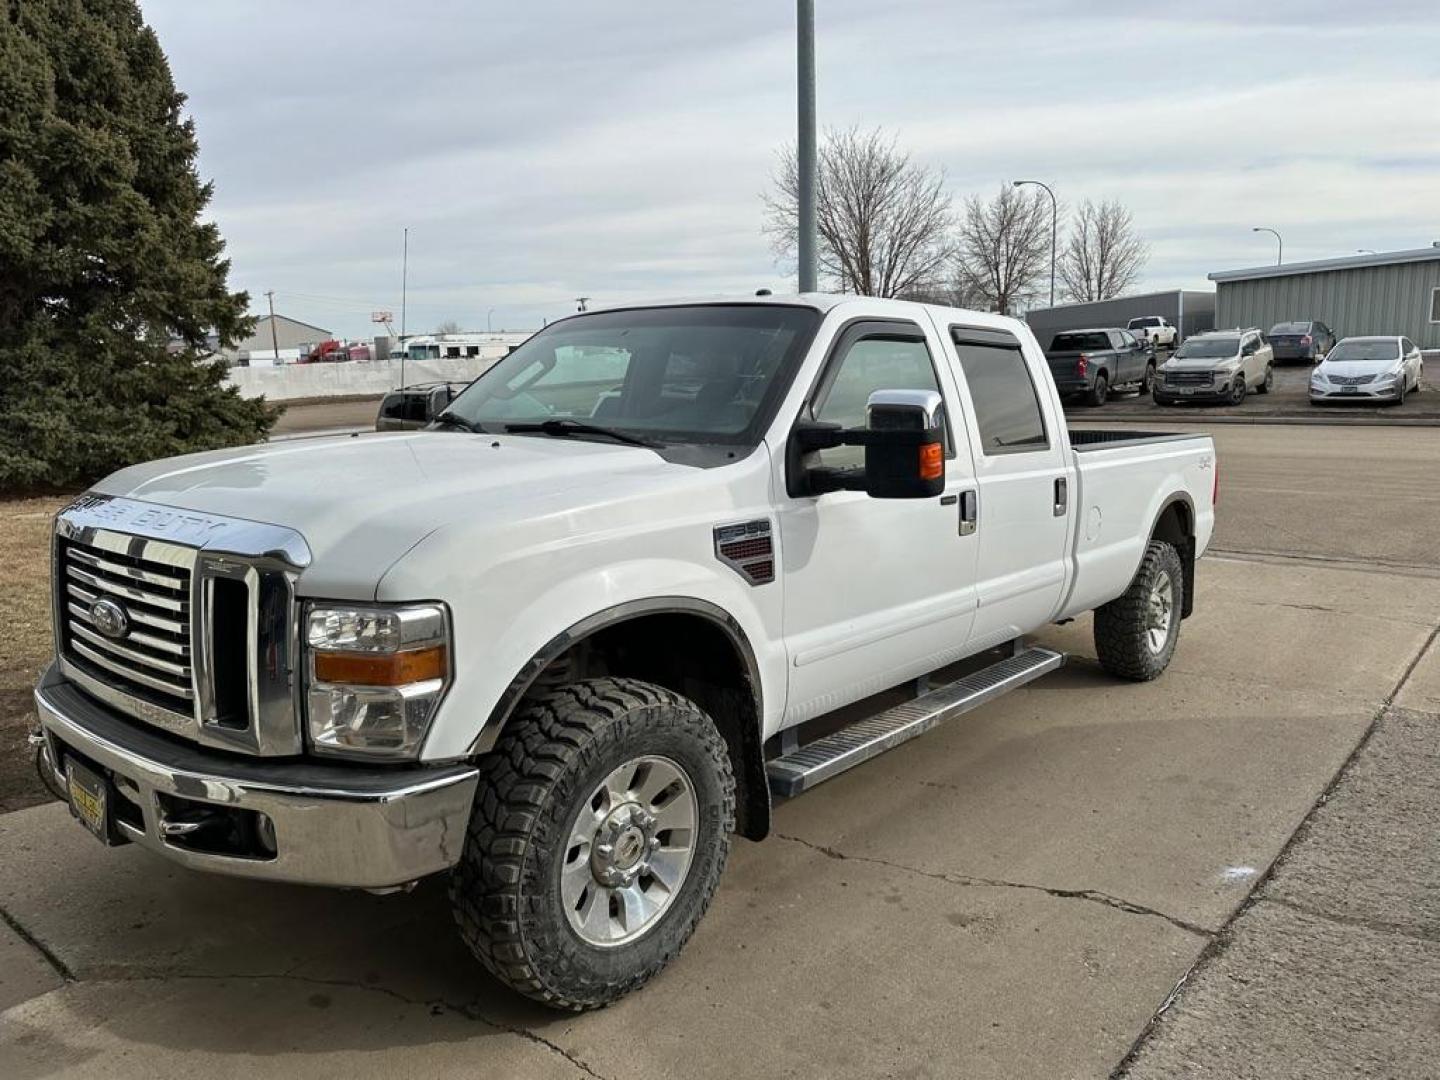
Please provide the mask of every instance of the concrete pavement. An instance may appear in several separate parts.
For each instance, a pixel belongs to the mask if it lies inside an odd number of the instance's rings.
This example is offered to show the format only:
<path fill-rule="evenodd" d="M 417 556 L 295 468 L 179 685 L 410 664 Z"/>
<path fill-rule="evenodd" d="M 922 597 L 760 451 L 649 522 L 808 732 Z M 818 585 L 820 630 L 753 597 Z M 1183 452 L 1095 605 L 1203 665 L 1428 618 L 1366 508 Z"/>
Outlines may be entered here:
<path fill-rule="evenodd" d="M 798 1076 L 1104 1077 L 1128 1056 L 1135 1075 L 1278 1075 L 1288 1053 L 1314 1077 L 1359 1064 L 1403 1076 L 1435 1036 L 1434 936 L 1433 763 L 1418 761 L 1440 700 L 1440 563 L 1433 501 L 1407 499 L 1432 473 L 1440 437 L 1421 432 L 1400 455 L 1382 434 L 1329 430 L 1257 444 L 1222 432 L 1222 553 L 1201 563 L 1198 614 L 1186 623 L 1172 670 L 1152 685 L 1119 685 L 1096 668 L 1087 618 L 1042 636 L 1074 657 L 1068 668 L 780 807 L 770 841 L 737 844 L 716 901 L 684 955 L 647 989 L 603 1013 L 551 1015 L 500 989 L 461 950 L 436 883 L 390 898 L 269 886 L 185 873 L 133 847 L 104 852 L 54 803 L 0 819 L 0 1077 L 488 1075 L 533 1077 Z M 1336 480 L 1276 509 L 1275 485 L 1306 483 L 1315 456 L 1337 463 Z M 1187 974 L 1186 987 L 1152 1030 L 1150 1018 Z M 1373 728 L 1374 733 L 1338 786 L 1335 777 Z M 1360 565 L 1368 542 L 1387 563 Z M 1373 749 L 1386 757 L 1361 772 Z"/>

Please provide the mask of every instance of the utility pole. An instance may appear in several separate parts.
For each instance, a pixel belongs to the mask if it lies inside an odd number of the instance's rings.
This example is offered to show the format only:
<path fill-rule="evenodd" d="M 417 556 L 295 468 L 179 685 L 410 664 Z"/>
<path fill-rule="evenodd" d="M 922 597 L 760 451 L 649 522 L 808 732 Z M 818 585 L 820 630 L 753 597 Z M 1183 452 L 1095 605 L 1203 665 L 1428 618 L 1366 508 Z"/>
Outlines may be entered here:
<path fill-rule="evenodd" d="M 1058 226 L 1058 203 L 1052 189 L 1046 183 L 1036 180 L 1015 180 L 1012 185 L 1017 188 L 1027 184 L 1041 187 L 1046 191 L 1050 198 L 1052 206 L 1051 255 L 1050 278 L 1050 293 L 1049 306 L 1053 308 L 1055 304 L 1056 258 L 1056 245 Z"/>
<path fill-rule="evenodd" d="M 817 182 L 816 93 L 814 26 L 814 0 L 797 0 L 797 90 L 798 120 L 797 145 L 798 229 L 798 288 L 801 293 L 814 292 L 817 288 L 817 218 L 816 195 Z"/>
<path fill-rule="evenodd" d="M 274 364 L 278 366 L 279 362 L 278 347 L 278 336 L 276 327 L 273 300 L 274 293 L 273 290 L 267 290 L 266 295 L 269 307 L 269 314 L 272 336 L 272 346 L 274 353 Z"/>
<path fill-rule="evenodd" d="M 408 226 L 404 230 L 404 236 L 402 260 L 402 287 L 401 338 L 402 343 L 405 336 L 406 324 L 406 311 L 408 287 Z"/>

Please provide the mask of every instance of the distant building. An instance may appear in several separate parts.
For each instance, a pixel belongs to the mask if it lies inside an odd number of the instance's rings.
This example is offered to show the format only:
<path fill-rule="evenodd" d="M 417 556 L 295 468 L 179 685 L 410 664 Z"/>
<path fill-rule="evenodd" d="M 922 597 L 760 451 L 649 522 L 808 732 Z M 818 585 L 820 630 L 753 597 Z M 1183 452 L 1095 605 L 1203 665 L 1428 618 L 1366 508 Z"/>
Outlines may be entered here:
<path fill-rule="evenodd" d="M 1216 327 L 1216 294 L 1200 290 L 1170 290 L 1090 302 L 1080 302 L 1027 311 L 1025 318 L 1043 348 L 1048 348 L 1054 335 L 1067 330 L 1093 328 L 1125 328 L 1131 319 L 1148 316 L 1161 316 L 1178 328 L 1180 340 Z"/>
<path fill-rule="evenodd" d="M 257 358 L 272 357 L 278 344 L 282 361 L 295 355 L 295 350 L 333 338 L 332 331 L 281 315 L 273 316 L 274 335 L 271 330 L 272 318 L 268 314 L 258 319 L 251 335 L 225 350 L 225 355 L 233 359 L 248 359 L 253 353 Z"/>
<path fill-rule="evenodd" d="M 1208 276 L 1217 286 L 1217 326 L 1254 326 L 1265 330 L 1282 321 L 1320 320 L 1342 337 L 1361 335 L 1405 335 L 1426 350 L 1440 350 L 1440 243 L 1433 247 L 1214 273 Z"/>

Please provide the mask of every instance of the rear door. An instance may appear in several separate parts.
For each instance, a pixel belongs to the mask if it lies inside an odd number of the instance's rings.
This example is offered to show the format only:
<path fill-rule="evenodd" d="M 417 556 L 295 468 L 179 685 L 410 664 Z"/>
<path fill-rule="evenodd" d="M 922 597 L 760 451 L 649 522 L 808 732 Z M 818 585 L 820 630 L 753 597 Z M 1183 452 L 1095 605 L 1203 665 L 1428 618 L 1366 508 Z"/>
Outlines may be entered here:
<path fill-rule="evenodd" d="M 945 328 L 948 347 L 960 378 L 964 410 L 963 435 L 969 439 L 978 493 L 976 582 L 978 605 L 969 644 L 972 652 L 1005 642 L 1047 623 L 1057 611 L 1069 578 L 1068 544 L 1074 479 L 1059 426 L 1063 422 L 1049 386 L 1044 383 L 1043 360 L 1008 331 L 949 323 Z"/>

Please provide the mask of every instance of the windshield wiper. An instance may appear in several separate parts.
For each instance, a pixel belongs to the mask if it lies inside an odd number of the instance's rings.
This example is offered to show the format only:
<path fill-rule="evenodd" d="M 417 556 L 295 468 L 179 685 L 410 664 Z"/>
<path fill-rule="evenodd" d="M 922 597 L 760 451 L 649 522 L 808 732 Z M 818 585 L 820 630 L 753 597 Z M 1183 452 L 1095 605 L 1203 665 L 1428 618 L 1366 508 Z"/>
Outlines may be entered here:
<path fill-rule="evenodd" d="M 450 425 L 474 433 L 484 433 L 481 427 L 456 413 L 448 410 L 442 412 L 431 421 L 435 424 Z"/>
<path fill-rule="evenodd" d="M 661 444 L 625 432 L 568 418 L 554 418 L 539 422 L 513 423 L 505 425 L 505 431 L 509 433 L 528 433 L 537 432 L 552 436 L 562 437 L 572 435 L 593 435 L 607 437 L 626 444 L 649 448 L 653 448 Z"/>

